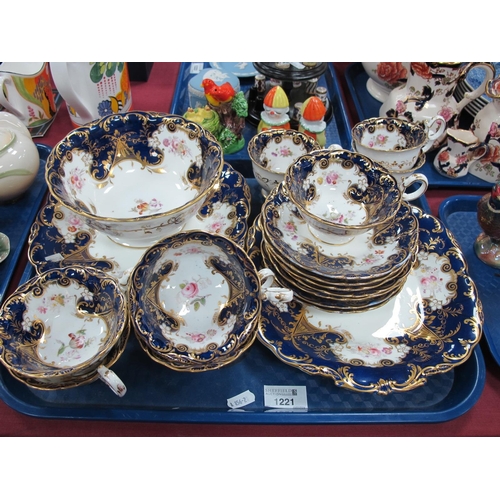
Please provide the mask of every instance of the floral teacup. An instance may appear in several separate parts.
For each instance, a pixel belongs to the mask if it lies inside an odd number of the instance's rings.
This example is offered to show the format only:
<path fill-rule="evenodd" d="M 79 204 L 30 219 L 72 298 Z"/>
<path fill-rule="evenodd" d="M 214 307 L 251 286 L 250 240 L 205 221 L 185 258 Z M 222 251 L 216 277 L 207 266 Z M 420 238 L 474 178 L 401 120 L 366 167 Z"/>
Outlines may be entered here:
<path fill-rule="evenodd" d="M 312 235 L 322 241 L 334 244 L 344 244 L 356 236 L 376 227 L 390 224 L 400 207 L 402 195 L 395 178 L 379 165 L 367 157 L 355 152 L 339 149 L 316 150 L 301 157 L 290 166 L 285 176 L 284 185 L 287 194 L 306 222 Z"/>
<path fill-rule="evenodd" d="M 261 132 L 250 139 L 248 146 L 248 153 L 252 162 L 253 174 L 266 195 L 275 187 L 283 181 L 286 170 L 297 158 L 316 149 L 320 149 L 320 145 L 312 138 L 301 132 L 291 129 L 269 129 Z"/>
<path fill-rule="evenodd" d="M 427 122 L 419 122 L 415 123 L 393 118 L 371 118 L 360 122 L 352 128 L 352 146 L 354 150 L 368 157 L 390 171 L 407 171 L 415 168 L 421 153 L 428 151 L 435 141 L 446 129 L 446 122 L 443 117 L 437 116 Z M 437 124 L 437 130 L 432 129 Z"/>
<path fill-rule="evenodd" d="M 127 300 L 118 283 L 103 272 L 95 269 L 74 266 L 60 269 L 56 268 L 36 276 L 19 287 L 5 302 L 0 311 L 0 361 L 16 378 L 33 387 L 47 389 L 73 387 L 100 378 L 120 397 L 126 393 L 126 386 L 109 368 L 109 361 L 114 362 L 119 357 L 113 350 L 128 333 L 128 313 Z"/>
<path fill-rule="evenodd" d="M 270 286 L 274 275 L 268 270 L 257 271 L 252 261 L 241 247 L 225 237 L 202 231 L 192 231 L 182 232 L 164 239 L 147 250 L 133 272 L 129 290 L 131 315 L 136 335 L 146 353 L 155 361 L 175 370 L 196 372 L 217 369 L 235 360 L 253 343 L 263 297 L 280 307 L 284 307 L 294 297 L 291 290 Z"/>

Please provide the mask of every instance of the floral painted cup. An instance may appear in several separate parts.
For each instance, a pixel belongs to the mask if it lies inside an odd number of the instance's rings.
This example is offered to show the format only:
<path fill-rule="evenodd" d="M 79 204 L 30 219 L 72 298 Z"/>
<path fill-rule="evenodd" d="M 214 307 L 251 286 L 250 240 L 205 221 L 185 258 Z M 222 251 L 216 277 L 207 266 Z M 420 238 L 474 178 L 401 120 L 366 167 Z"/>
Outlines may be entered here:
<path fill-rule="evenodd" d="M 114 362 L 119 357 L 113 351 L 124 336 L 128 335 L 128 313 L 127 298 L 117 282 L 101 271 L 77 266 L 60 269 L 56 268 L 36 276 L 22 285 L 5 301 L 0 312 L 0 362 L 18 379 L 32 387 L 46 389 L 72 387 L 100 378 L 119 396 L 126 394 L 126 387 L 116 374 L 109 369 L 109 361 Z"/>
<path fill-rule="evenodd" d="M 355 152 L 334 148 L 314 151 L 299 158 L 288 169 L 285 176 L 284 185 L 287 195 L 306 221 L 312 235 L 321 241 L 334 244 L 345 244 L 356 236 L 372 229 L 390 224 L 398 212 L 402 199 L 402 195 L 395 178 L 382 167 L 367 157 Z"/>
<path fill-rule="evenodd" d="M 463 129 L 447 129 L 446 133 L 447 137 L 445 146 L 439 150 L 435 157 L 433 164 L 438 173 L 446 177 L 453 178 L 458 178 L 467 175 L 472 162 L 479 159 L 485 155 L 488 149 L 472 131 Z"/>
<path fill-rule="evenodd" d="M 131 316 L 136 335 L 145 352 L 155 361 L 174 370 L 196 372 L 220 368 L 237 359 L 253 342 L 261 309 L 261 301 L 265 298 L 282 309 L 293 297 L 293 291 L 272 286 L 273 274 L 268 270 L 257 271 L 251 259 L 241 247 L 225 237 L 202 231 L 186 231 L 160 241 L 147 250 L 133 272 L 129 289 Z"/>
<path fill-rule="evenodd" d="M 360 122 L 352 128 L 352 145 L 354 150 L 368 157 L 390 171 L 406 171 L 414 169 L 421 153 L 429 150 L 435 139 L 442 135 L 446 128 L 446 122 L 443 117 L 438 116 L 426 122 L 419 122 L 415 123 L 393 118 L 371 118 Z"/>
<path fill-rule="evenodd" d="M 301 132 L 291 129 L 271 129 L 259 133 L 251 138 L 247 148 L 252 164 L 253 172 L 256 179 L 266 195 L 275 187 L 283 181 L 286 170 L 297 158 L 316 149 L 320 149 L 320 145 L 312 138 Z"/>

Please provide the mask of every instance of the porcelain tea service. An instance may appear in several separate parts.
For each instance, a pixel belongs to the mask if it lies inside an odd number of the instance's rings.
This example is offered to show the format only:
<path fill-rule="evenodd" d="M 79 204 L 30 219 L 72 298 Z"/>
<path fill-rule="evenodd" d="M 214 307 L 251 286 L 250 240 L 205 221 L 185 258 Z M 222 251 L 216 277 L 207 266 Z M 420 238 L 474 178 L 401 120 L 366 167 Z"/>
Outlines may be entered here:
<path fill-rule="evenodd" d="M 484 155 L 472 161 L 470 167 L 470 172 L 474 175 L 488 182 L 495 183 L 500 181 L 500 78 L 495 78 L 487 83 L 486 90 L 486 94 L 491 101 L 477 113 L 471 126 L 470 129 L 479 140 L 484 144 L 486 151 Z"/>

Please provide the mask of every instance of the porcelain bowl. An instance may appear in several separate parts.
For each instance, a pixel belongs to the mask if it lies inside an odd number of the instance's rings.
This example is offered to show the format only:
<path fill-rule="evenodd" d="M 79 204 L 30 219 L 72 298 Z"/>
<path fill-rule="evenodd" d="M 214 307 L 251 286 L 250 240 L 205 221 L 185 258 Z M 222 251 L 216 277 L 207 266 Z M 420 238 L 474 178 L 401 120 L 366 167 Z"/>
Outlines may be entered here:
<path fill-rule="evenodd" d="M 320 149 L 320 145 L 312 138 L 301 132 L 291 129 L 269 129 L 261 132 L 252 137 L 249 142 L 247 148 L 249 156 L 252 162 L 253 173 L 257 181 L 263 190 L 268 193 L 275 187 L 283 181 L 286 170 L 297 158 L 316 149 Z"/>
<path fill-rule="evenodd" d="M 358 153 L 340 149 L 336 150 L 325 149 L 315 151 L 301 157 L 289 167 L 285 175 L 284 186 L 287 194 L 306 222 L 312 235 L 321 241 L 334 244 L 344 244 L 358 235 L 366 232 L 371 229 L 378 228 L 391 224 L 401 205 L 402 195 L 395 178 L 382 167 L 367 157 Z"/>
<path fill-rule="evenodd" d="M 0 362 L 17 378 L 29 385 L 39 388 L 63 388 L 94 380 L 103 364 L 116 361 L 123 348 L 122 341 L 128 334 L 129 323 L 127 298 L 117 281 L 98 270 L 76 266 L 62 268 L 55 268 L 32 278 L 20 286 L 4 303 L 0 311 Z"/>
<path fill-rule="evenodd" d="M 46 178 L 50 192 L 58 202 L 85 220 L 89 226 L 108 235 L 115 242 L 128 246 L 147 247 L 164 237 L 179 232 L 188 220 L 193 217 L 216 188 L 223 166 L 223 150 L 213 135 L 197 124 L 179 116 L 160 113 L 130 112 L 111 115 L 74 130 L 55 146 L 46 163 Z"/>
<path fill-rule="evenodd" d="M 145 351 L 153 360 L 174 370 L 196 372 L 219 368 L 237 359 L 252 343 L 255 337 L 255 326 L 261 311 L 260 277 L 253 263 L 241 247 L 225 237 L 202 231 L 183 231 L 162 240 L 146 251 L 132 274 L 129 295 L 130 310 L 135 333 Z"/>

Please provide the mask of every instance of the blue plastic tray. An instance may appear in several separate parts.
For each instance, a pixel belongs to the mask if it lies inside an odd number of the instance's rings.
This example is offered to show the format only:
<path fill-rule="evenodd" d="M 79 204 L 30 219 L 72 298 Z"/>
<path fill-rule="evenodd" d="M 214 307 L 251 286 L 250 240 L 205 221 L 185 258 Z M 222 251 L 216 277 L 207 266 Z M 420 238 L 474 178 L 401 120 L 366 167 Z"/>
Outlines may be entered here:
<path fill-rule="evenodd" d="M 474 241 L 482 231 L 477 221 L 477 204 L 481 197 L 474 195 L 458 195 L 446 199 L 440 204 L 438 216 L 454 235 L 464 254 L 467 262 L 470 275 L 473 279 L 478 289 L 478 295 L 483 305 L 485 319 L 484 330 L 484 336 L 492 355 L 498 364 L 500 364 L 500 311 L 499 307 L 500 287 L 500 270 L 488 266 L 481 261 L 476 255 L 473 248 Z"/>
<path fill-rule="evenodd" d="M 118 398 L 100 381 L 76 388 L 56 391 L 42 391 L 30 388 L 15 380 L 4 368 L 0 366 L 0 398 L 19 412 L 38 417 L 52 418 L 195 423 L 278 424 L 301 424 L 435 422 L 451 420 L 468 411 L 479 399 L 485 384 L 485 366 L 481 350 L 476 346 L 470 359 L 452 371 L 430 377 L 424 386 L 406 393 L 390 394 L 386 396 L 360 393 L 336 387 L 328 378 L 309 375 L 280 361 L 258 341 L 237 361 L 216 371 L 192 374 L 173 371 L 152 361 L 144 352 L 132 333 L 122 356 L 113 367 L 127 386 L 127 393 L 124 398 Z M 281 385 L 306 386 L 308 411 L 277 411 L 264 406 L 264 385 Z M 331 101 L 337 102 L 334 117 L 328 126 L 339 135 L 334 141 L 346 146 L 350 143 L 348 122 L 333 68 L 329 67 L 327 81 Z M 230 410 L 226 400 L 247 390 L 256 396 L 255 402 L 239 410 Z M 255 178 L 247 179 L 252 193 L 252 217 L 258 213 L 263 198 Z M 227 158 L 228 162 L 239 162 L 243 169 L 251 169 L 246 153 Z M 190 63 L 184 63 L 181 68 L 180 86 L 189 79 L 181 76 Z M 23 276 L 22 282 L 33 274 L 33 268 L 28 265 Z M 426 198 L 421 198 L 415 204 L 425 210 Z M 177 103 L 184 90 L 177 88 Z"/>
<path fill-rule="evenodd" d="M 0 305 L 2 302 L 6 291 L 10 283 L 29 233 L 32 223 L 38 211 L 42 201 L 47 191 L 47 186 L 45 180 L 45 163 L 52 149 L 45 145 L 37 144 L 40 158 L 40 163 L 39 170 L 34 182 L 26 192 L 13 203 L 0 205 L 0 231 L 6 234 L 10 240 L 11 251 L 7 259 L 0 263 Z"/>
<path fill-rule="evenodd" d="M 379 111 L 382 103 L 375 99 L 368 91 L 366 87 L 368 76 L 361 63 L 354 63 L 347 68 L 345 74 L 346 81 L 352 97 L 359 119 L 362 120 L 380 116 Z M 432 165 L 437 151 L 427 153 L 426 164 L 418 171 L 425 174 L 429 182 L 429 188 L 468 188 L 472 189 L 485 188 L 491 188 L 492 184 L 479 178 L 474 176 L 470 173 L 463 177 L 455 179 L 448 178 L 441 175 L 436 171 Z"/>

